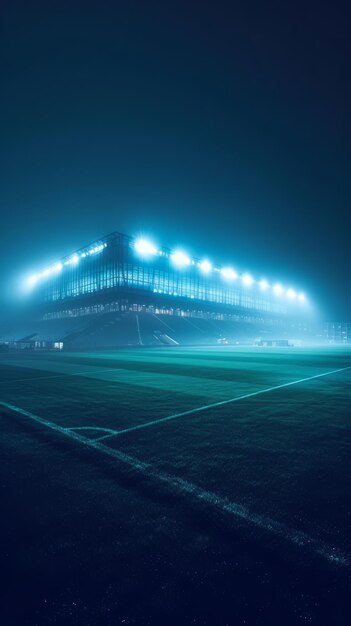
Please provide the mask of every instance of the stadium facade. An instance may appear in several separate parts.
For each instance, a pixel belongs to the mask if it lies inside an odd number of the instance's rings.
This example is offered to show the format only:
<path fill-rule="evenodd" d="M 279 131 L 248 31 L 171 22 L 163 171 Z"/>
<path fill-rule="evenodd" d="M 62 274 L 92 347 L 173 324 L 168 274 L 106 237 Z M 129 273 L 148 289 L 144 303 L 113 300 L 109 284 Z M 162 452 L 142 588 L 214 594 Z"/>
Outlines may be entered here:
<path fill-rule="evenodd" d="M 78 250 L 28 278 L 28 303 L 32 305 L 33 322 L 17 333 L 16 338 L 41 346 L 48 342 L 56 342 L 70 349 L 140 344 L 145 345 L 206 343 L 225 342 L 232 343 L 247 340 L 299 337 L 308 331 L 311 308 L 303 293 L 263 278 L 240 273 L 235 267 L 218 265 L 206 257 L 191 257 L 183 250 L 161 247 L 144 238 L 134 238 L 115 232 Z"/>
<path fill-rule="evenodd" d="M 306 302 L 304 294 L 295 292 L 292 288 L 286 290 L 279 284 L 271 285 L 264 279 L 257 281 L 248 274 L 239 275 L 234 268 L 212 264 L 209 260 L 189 257 L 184 251 L 155 246 L 149 240 L 137 239 L 115 232 L 77 251 L 48 268 L 29 278 L 35 300 L 45 311 L 45 318 L 87 314 L 111 310 L 111 305 L 117 310 L 151 307 L 172 312 L 179 311 L 200 310 L 244 317 L 298 318 L 306 315 Z"/>

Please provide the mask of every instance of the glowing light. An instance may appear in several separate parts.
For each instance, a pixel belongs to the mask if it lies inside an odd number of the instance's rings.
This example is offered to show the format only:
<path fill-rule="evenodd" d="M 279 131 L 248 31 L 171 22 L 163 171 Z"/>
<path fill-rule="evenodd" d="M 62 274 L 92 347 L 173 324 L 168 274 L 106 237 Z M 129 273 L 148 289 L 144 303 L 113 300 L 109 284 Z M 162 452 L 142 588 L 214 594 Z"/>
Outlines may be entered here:
<path fill-rule="evenodd" d="M 138 239 L 135 243 L 134 245 L 135 249 L 140 256 L 144 256 L 156 255 L 158 251 L 156 247 L 149 241 L 145 239 Z"/>
<path fill-rule="evenodd" d="M 221 270 L 221 274 L 225 279 L 230 280 L 234 280 L 237 278 L 237 274 L 235 270 L 231 268 L 222 268 Z"/>
<path fill-rule="evenodd" d="M 73 265 L 73 266 L 78 264 L 79 262 L 79 258 L 78 254 L 74 254 L 73 256 L 68 259 L 64 262 L 64 265 Z"/>
<path fill-rule="evenodd" d="M 32 275 L 27 279 L 27 283 L 29 287 L 34 287 L 38 281 L 39 280 L 39 276 L 37 275 Z"/>
<path fill-rule="evenodd" d="M 206 260 L 203 260 L 200 264 L 200 268 L 203 273 L 207 274 L 211 272 L 212 270 L 212 266 L 210 262 Z"/>
<path fill-rule="evenodd" d="M 102 251 L 107 245 L 107 243 L 102 243 L 104 244 L 98 244 L 91 248 L 85 253 L 81 254 L 82 258 L 83 258 L 88 255 L 93 255 L 102 252 Z"/>
<path fill-rule="evenodd" d="M 63 267 L 63 264 L 60 262 L 58 262 L 51 268 L 50 273 L 53 272 L 55 273 L 58 272 L 62 271 Z"/>
<path fill-rule="evenodd" d="M 190 259 L 184 252 L 180 251 L 175 251 L 171 256 L 171 258 L 174 264 L 178 266 L 187 266 L 191 263 Z"/>
<path fill-rule="evenodd" d="M 274 285 L 273 290 L 276 295 L 282 295 L 284 290 L 281 284 L 278 283 Z"/>
<path fill-rule="evenodd" d="M 259 283 L 260 288 L 262 291 L 266 291 L 269 287 L 269 286 L 268 282 L 265 279 L 261 279 Z"/>
<path fill-rule="evenodd" d="M 29 277 L 26 282 L 28 287 L 34 287 L 40 279 L 46 278 L 55 273 L 56 273 L 60 272 L 63 268 L 63 263 L 59 262 L 54 265 L 50 267 L 45 269 L 41 272 L 37 274 L 34 274 Z"/>
<path fill-rule="evenodd" d="M 202 260 L 191 258 L 181 249 L 171 251 L 167 248 L 159 249 L 150 240 L 140 237 L 131 244 L 137 254 L 141 257 L 148 257 L 156 256 L 170 261 L 176 266 L 180 268 L 190 266 L 195 268 L 204 275 L 219 272 L 224 279 L 231 282 L 240 278 L 241 285 L 248 287 L 255 285 L 262 291 L 272 290 L 277 297 L 283 295 L 291 301 L 297 301 L 304 302 L 306 299 L 304 293 L 296 291 L 292 288 L 285 289 L 280 283 L 273 284 L 263 278 L 257 282 L 250 273 L 239 274 L 231 267 L 221 267 L 218 265 L 213 265 L 208 259 L 204 258 Z M 109 244 L 104 241 L 99 240 L 92 245 L 82 249 L 82 251 L 74 253 L 70 256 L 65 257 L 64 261 L 59 261 L 35 274 L 25 278 L 24 285 L 27 289 L 32 288 L 39 282 L 45 279 L 53 277 L 61 272 L 65 266 L 69 266 L 73 267 L 79 264 L 83 259 L 102 252 Z M 165 293 L 172 297 L 178 294 L 170 290 L 162 291 L 158 289 L 154 289 L 154 293 Z"/>
<path fill-rule="evenodd" d="M 244 285 L 248 287 L 252 285 L 254 281 L 253 277 L 249 274 L 244 274 L 242 277 L 242 281 Z"/>

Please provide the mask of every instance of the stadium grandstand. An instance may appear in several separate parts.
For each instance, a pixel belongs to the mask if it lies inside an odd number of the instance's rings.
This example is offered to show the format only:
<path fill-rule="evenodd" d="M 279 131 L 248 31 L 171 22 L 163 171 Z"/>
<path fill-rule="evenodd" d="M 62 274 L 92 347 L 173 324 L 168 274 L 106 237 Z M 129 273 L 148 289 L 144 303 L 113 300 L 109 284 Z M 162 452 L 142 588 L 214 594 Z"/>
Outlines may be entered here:
<path fill-rule="evenodd" d="M 310 335 L 311 306 L 303 292 L 247 273 L 240 273 L 235 266 L 223 266 L 213 263 L 208 257 L 194 258 L 181 249 L 162 248 L 146 238 L 135 238 L 114 232 L 28 277 L 27 282 L 28 296 L 33 313 L 20 330 L 10 331 L 2 338 L 20 347 L 54 348 L 75 350 L 101 348 L 131 345 L 183 345 L 257 343 L 298 341 Z"/>

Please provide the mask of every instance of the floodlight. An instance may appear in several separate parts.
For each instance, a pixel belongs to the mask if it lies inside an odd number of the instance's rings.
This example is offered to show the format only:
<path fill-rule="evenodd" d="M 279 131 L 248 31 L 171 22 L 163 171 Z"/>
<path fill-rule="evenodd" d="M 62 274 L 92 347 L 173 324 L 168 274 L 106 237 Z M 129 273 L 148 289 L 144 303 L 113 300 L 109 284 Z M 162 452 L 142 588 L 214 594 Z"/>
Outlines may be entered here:
<path fill-rule="evenodd" d="M 138 254 L 143 257 L 157 254 L 157 248 L 149 241 L 145 239 L 139 239 L 135 242 L 134 246 Z"/>
<path fill-rule="evenodd" d="M 300 301 L 305 301 L 305 297 L 304 293 L 299 293 L 298 297 Z"/>
<path fill-rule="evenodd" d="M 222 268 L 221 270 L 221 274 L 225 279 L 230 280 L 234 280 L 237 278 L 237 274 L 235 270 L 231 268 Z"/>
<path fill-rule="evenodd" d="M 287 290 L 287 294 L 288 298 L 293 299 L 295 299 L 297 295 L 294 289 L 291 288 Z"/>
<path fill-rule="evenodd" d="M 84 256 L 90 255 L 94 255 L 101 252 L 107 245 L 108 244 L 104 243 L 102 244 L 98 244 L 88 250 L 88 252 L 82 254 L 82 258 Z"/>
<path fill-rule="evenodd" d="M 78 254 L 76 254 L 72 255 L 65 263 L 67 265 L 77 265 L 79 262 L 79 258 Z"/>
<path fill-rule="evenodd" d="M 191 261 L 189 257 L 183 252 L 179 250 L 180 251 L 175 251 L 171 256 L 171 258 L 174 264 L 178 266 L 186 266 L 190 265 Z"/>
<path fill-rule="evenodd" d="M 33 287 L 38 281 L 40 276 L 32 274 L 27 280 L 27 284 L 29 287 Z"/>
<path fill-rule="evenodd" d="M 282 295 L 282 294 L 284 290 L 281 284 L 278 283 L 274 285 L 273 290 L 276 295 Z"/>
<path fill-rule="evenodd" d="M 60 272 L 63 268 L 63 264 L 60 262 L 56 263 L 51 269 L 51 272 Z"/>
<path fill-rule="evenodd" d="M 254 281 L 253 277 L 249 274 L 244 274 L 242 277 L 242 281 L 244 285 L 248 287 L 252 285 Z"/>
<path fill-rule="evenodd" d="M 207 260 L 203 260 L 200 264 L 200 268 L 202 272 L 206 274 L 211 272 L 212 271 L 212 267 L 211 263 Z"/>
<path fill-rule="evenodd" d="M 264 291 L 268 289 L 269 288 L 269 284 L 268 283 L 265 279 L 261 279 L 263 280 L 260 280 L 259 285 L 261 290 Z"/>

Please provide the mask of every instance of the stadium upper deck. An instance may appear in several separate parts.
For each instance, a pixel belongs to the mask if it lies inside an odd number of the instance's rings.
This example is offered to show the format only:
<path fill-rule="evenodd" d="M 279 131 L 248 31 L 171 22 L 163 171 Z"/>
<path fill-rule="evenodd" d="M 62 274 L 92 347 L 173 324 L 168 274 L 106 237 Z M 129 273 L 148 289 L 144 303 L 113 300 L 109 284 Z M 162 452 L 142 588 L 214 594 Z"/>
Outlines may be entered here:
<path fill-rule="evenodd" d="M 271 284 L 265 279 L 257 280 L 249 274 L 241 274 L 232 267 L 223 267 L 212 263 L 206 258 L 189 257 L 183 250 L 174 250 L 164 247 L 159 247 L 150 241 L 142 238 L 137 239 L 115 232 L 77 251 L 38 273 L 29 277 L 28 284 L 35 294 L 35 300 L 43 304 L 46 311 L 59 313 L 65 310 L 78 310 L 83 307 L 89 312 L 89 307 L 105 306 L 113 302 L 138 303 L 146 306 L 156 302 L 167 308 L 201 307 L 212 310 L 223 311 L 245 315 L 255 315 L 279 317 L 303 317 L 306 313 L 306 299 L 303 293 L 284 287 L 279 283 Z"/>

